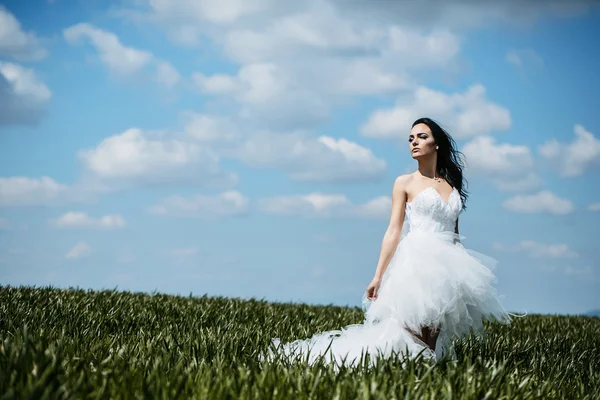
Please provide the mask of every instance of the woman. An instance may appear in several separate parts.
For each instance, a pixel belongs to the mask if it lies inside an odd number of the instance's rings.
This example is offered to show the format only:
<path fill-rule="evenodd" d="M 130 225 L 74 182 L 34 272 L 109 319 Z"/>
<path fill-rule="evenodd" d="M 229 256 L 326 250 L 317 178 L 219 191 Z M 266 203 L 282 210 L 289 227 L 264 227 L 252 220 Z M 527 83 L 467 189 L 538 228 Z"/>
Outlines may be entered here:
<path fill-rule="evenodd" d="M 467 197 L 459 154 L 451 137 L 435 122 L 428 118 L 420 118 L 413 123 L 408 139 L 411 156 L 418 161 L 418 169 L 410 174 L 399 176 L 395 181 L 392 193 L 392 207 L 389 225 L 384 236 L 379 260 L 374 276 L 363 297 L 365 323 L 349 325 L 339 330 L 317 333 L 310 338 L 282 344 L 278 338 L 271 340 L 275 350 L 285 355 L 294 355 L 313 363 L 320 358 L 337 366 L 359 364 L 368 353 L 372 365 L 378 357 L 406 354 L 412 357 L 422 354 L 425 358 L 437 360 L 447 357 L 457 359 L 451 341 L 469 333 L 484 337 L 483 320 L 488 319 L 510 324 L 512 314 L 504 310 L 492 285 L 496 278 L 491 270 L 496 266 L 496 260 L 461 245 L 457 218 L 464 209 Z"/>

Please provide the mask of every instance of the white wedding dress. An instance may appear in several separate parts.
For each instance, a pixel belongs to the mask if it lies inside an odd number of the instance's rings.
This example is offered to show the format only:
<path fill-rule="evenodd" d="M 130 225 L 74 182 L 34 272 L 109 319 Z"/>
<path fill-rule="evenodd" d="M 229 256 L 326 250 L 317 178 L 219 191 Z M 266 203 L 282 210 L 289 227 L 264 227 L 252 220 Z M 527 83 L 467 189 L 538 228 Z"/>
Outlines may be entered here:
<path fill-rule="evenodd" d="M 454 339 L 473 332 L 480 338 L 485 336 L 483 320 L 488 319 L 510 324 L 512 315 L 503 308 L 492 284 L 497 280 L 492 272 L 497 263 L 495 259 L 465 248 L 459 240 L 465 238 L 454 233 L 456 221 L 463 207 L 459 191 L 454 188 L 448 200 L 444 201 L 438 191 L 432 187 L 428 187 L 406 205 L 406 218 L 401 239 L 383 276 L 377 297 L 374 301 L 369 301 L 363 293 L 364 323 L 348 325 L 342 329 L 316 333 L 312 337 L 282 344 L 279 338 L 273 338 L 268 354 L 272 357 L 276 351 L 281 355 L 304 360 L 312 364 L 319 358 L 339 366 L 343 363 L 348 366 L 358 364 L 367 352 L 370 356 L 370 364 L 375 364 L 378 357 L 407 354 L 412 357 L 422 354 L 425 359 L 438 360 L 446 357 L 456 360 L 456 354 L 452 344 Z M 435 326 L 440 328 L 434 352 L 406 329 L 420 333 L 423 326 Z"/>

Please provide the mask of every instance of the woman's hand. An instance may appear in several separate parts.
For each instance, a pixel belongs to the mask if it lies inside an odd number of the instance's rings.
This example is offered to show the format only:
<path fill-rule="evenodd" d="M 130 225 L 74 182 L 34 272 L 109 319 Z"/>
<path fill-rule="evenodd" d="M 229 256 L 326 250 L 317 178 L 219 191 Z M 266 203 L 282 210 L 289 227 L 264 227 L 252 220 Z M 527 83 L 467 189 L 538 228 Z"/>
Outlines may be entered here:
<path fill-rule="evenodd" d="M 378 295 L 379 288 L 381 283 L 381 278 L 375 277 L 374 277 L 370 284 L 368 286 L 366 290 L 367 295 L 367 299 L 371 300 L 372 301 L 376 299 Z"/>

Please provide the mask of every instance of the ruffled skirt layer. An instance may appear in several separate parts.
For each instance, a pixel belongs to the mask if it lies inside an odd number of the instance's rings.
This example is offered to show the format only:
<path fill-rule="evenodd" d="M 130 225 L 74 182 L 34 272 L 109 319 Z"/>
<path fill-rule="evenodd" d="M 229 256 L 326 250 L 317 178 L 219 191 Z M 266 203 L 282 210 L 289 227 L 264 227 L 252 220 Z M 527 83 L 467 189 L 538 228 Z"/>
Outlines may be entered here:
<path fill-rule="evenodd" d="M 438 360 L 448 357 L 452 359 L 456 358 L 452 343 L 454 339 L 472 333 L 481 337 L 485 336 L 483 320 L 493 320 L 510 325 L 512 315 L 504 309 L 493 285 L 496 279 L 492 271 L 498 263 L 495 259 L 464 247 L 458 240 L 464 238 L 452 232 L 428 232 L 410 231 L 400 242 L 383 276 L 377 297 L 374 301 L 368 301 L 363 294 L 364 323 L 348 325 L 340 329 L 317 333 L 311 337 L 282 344 L 278 338 L 274 338 L 268 355 L 273 356 L 275 352 L 313 363 L 318 359 L 341 365 L 351 366 L 362 362 L 364 355 L 369 354 L 370 363 L 375 364 L 378 358 L 407 355 L 413 357 L 420 355 L 427 359 Z M 440 330 L 434 352 L 412 333 L 420 333 L 425 326 Z"/>

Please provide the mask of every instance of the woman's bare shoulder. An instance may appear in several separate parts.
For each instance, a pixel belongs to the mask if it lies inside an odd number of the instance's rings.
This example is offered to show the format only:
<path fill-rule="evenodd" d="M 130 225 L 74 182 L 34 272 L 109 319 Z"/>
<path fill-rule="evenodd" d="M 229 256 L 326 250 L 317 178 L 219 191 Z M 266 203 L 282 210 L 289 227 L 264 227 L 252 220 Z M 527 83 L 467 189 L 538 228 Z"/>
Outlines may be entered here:
<path fill-rule="evenodd" d="M 407 173 L 409 174 L 405 174 L 398 176 L 395 180 L 395 186 L 400 186 L 405 187 L 409 185 L 413 179 L 414 177 L 414 173 Z"/>
<path fill-rule="evenodd" d="M 395 180 L 393 188 L 393 195 L 395 198 L 402 199 L 406 201 L 411 183 L 413 179 L 413 174 L 405 174 L 398 176 Z"/>

